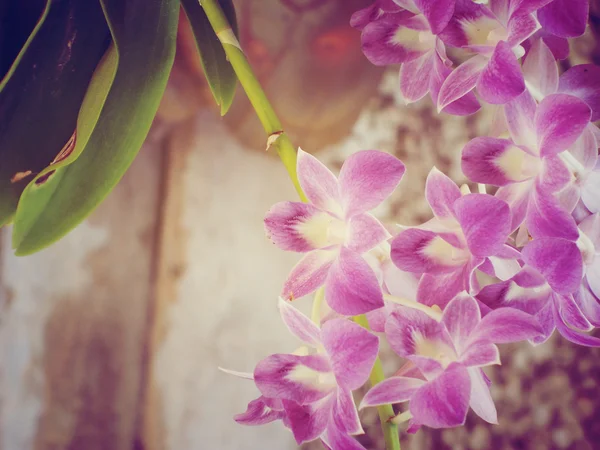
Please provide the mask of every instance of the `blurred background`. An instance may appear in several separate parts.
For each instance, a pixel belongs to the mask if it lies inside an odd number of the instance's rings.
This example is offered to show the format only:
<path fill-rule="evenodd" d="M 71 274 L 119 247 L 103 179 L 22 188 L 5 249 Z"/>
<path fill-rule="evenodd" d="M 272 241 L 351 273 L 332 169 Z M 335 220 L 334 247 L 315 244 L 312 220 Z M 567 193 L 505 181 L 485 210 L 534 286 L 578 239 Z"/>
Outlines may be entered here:
<path fill-rule="evenodd" d="M 252 383 L 220 373 L 217 366 L 250 372 L 258 360 L 273 352 L 290 352 L 298 346 L 279 320 L 276 299 L 282 282 L 298 257 L 275 249 L 265 238 L 262 223 L 264 212 L 277 201 L 295 198 L 295 193 L 277 157 L 264 151 L 266 138 L 241 89 L 228 116 L 220 118 L 205 83 L 189 28 L 182 16 L 175 65 L 159 114 L 143 149 L 119 186 L 90 218 L 60 242 L 33 256 L 17 258 L 11 254 L 9 229 L 2 230 L 0 245 L 0 450 L 171 450 L 296 449 L 291 434 L 278 423 L 256 428 L 238 426 L 231 417 L 258 395 Z M 370 0 L 237 0 L 236 5 L 242 43 L 294 143 L 322 158 L 335 171 L 347 155 L 362 149 L 380 149 L 397 155 L 407 165 L 407 174 L 391 200 L 374 212 L 388 223 L 416 224 L 430 218 L 423 196 L 424 178 L 434 164 L 460 184 L 465 181 L 460 171 L 460 150 L 469 139 L 488 132 L 493 111 L 483 110 L 471 117 L 439 116 L 428 100 L 407 107 L 398 94 L 397 67 L 384 70 L 371 66 L 360 51 L 360 34 L 347 25 L 352 12 L 370 4 Z M 443 431 L 423 430 L 412 436 L 401 434 L 406 449 L 600 449 L 600 350 L 576 347 L 556 336 L 542 346 L 514 345 L 502 348 L 503 365 L 488 371 L 499 414 L 499 426 L 489 426 L 473 415 L 463 428 Z M 572 55 L 563 66 L 600 61 L 597 39 L 600 22 L 599 2 L 593 1 L 589 32 L 573 44 Z M 362 412 L 367 433 L 359 439 L 369 449 L 384 448 L 374 409 Z M 389 374 L 401 363 L 393 354 L 383 356 Z M 309 308 L 308 299 L 298 301 L 299 308 Z"/>

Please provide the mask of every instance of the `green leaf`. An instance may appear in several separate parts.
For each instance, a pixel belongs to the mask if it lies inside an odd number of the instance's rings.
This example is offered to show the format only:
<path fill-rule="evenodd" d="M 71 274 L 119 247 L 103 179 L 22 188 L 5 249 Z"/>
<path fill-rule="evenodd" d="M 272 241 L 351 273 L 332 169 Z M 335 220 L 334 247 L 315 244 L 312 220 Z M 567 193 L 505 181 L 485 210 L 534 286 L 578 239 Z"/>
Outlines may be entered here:
<path fill-rule="evenodd" d="M 237 81 L 237 77 L 231 65 L 227 60 L 224 50 L 198 0 L 182 0 L 182 4 L 190 23 L 195 38 L 203 69 L 212 94 L 216 102 L 221 108 L 221 116 L 225 115 L 233 102 Z M 219 2 L 236 35 L 238 34 L 235 10 L 231 0 L 220 0 Z"/>
<path fill-rule="evenodd" d="M 81 111 L 77 129 L 78 136 L 92 130 L 83 148 L 76 146 L 73 153 L 80 152 L 79 158 L 69 157 L 50 167 L 27 186 L 21 198 L 14 221 L 13 244 L 17 255 L 26 255 L 44 248 L 63 236 L 82 221 L 112 190 L 130 165 L 147 135 L 161 99 L 174 58 L 179 6 L 179 0 L 100 0 L 115 43 L 94 76 L 94 81 Z M 109 85 L 108 94 L 97 117 L 99 103 L 95 92 L 101 92 Z M 110 67 L 117 62 L 114 80 L 110 83 Z"/>
<path fill-rule="evenodd" d="M 73 135 L 80 106 L 95 68 L 110 43 L 110 34 L 100 4 L 96 1 L 84 0 L 48 1 L 32 32 L 10 68 L 0 83 L 0 226 L 8 222 L 14 214 L 20 194 L 32 177 L 50 163 Z"/>

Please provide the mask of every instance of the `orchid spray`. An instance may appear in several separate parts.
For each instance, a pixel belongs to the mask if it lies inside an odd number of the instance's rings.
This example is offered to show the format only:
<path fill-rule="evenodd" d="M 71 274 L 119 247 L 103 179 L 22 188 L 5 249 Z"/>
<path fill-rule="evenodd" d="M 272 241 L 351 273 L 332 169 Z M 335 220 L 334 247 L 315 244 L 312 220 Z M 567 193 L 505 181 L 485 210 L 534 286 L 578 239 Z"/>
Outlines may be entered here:
<path fill-rule="evenodd" d="M 265 215 L 265 234 L 279 248 L 302 255 L 282 286 L 279 307 L 284 324 L 303 344 L 294 353 L 270 355 L 258 363 L 252 373 L 231 372 L 254 381 L 259 395 L 235 421 L 252 426 L 280 420 L 299 444 L 319 438 L 328 449 L 340 450 L 364 448 L 353 436 L 363 433 L 358 410 L 377 406 L 388 450 L 400 448 L 397 424 L 408 421 L 407 432 L 414 433 L 421 427 L 443 428 L 463 425 L 469 408 L 486 422 L 497 423 L 497 414 L 484 367 L 501 363 L 497 344 L 527 340 L 534 345 L 544 342 L 557 329 L 568 341 L 587 346 L 600 346 L 600 339 L 588 333 L 600 325 L 600 164 L 598 156 L 599 130 L 592 122 L 600 118 L 600 68 L 590 64 L 574 66 L 559 76 L 557 60 L 568 57 L 568 40 L 585 32 L 589 6 L 587 0 L 378 0 L 352 17 L 351 25 L 361 31 L 363 52 L 370 61 L 377 65 L 400 64 L 400 92 L 408 104 L 429 94 L 441 113 L 464 115 L 475 113 L 483 102 L 496 106 L 496 120 L 489 137 L 476 137 L 462 149 L 462 170 L 479 188 L 477 194 L 459 186 L 434 167 L 429 174 L 424 195 L 435 217 L 427 222 L 392 235 L 370 212 L 398 187 L 406 167 L 393 156 L 376 150 L 360 151 L 347 159 L 337 176 L 310 154 L 293 149 L 215 0 L 205 0 L 201 3 L 268 135 L 268 141 L 280 154 L 302 201 L 276 203 Z M 384 340 L 406 363 L 395 375 L 385 379 L 379 357 L 380 341 Z M 312 318 L 304 316 L 291 303 L 304 296 L 314 296 Z M 369 381 L 371 388 L 357 405 L 352 394 Z M 398 414 L 391 406 L 405 403 Z"/>

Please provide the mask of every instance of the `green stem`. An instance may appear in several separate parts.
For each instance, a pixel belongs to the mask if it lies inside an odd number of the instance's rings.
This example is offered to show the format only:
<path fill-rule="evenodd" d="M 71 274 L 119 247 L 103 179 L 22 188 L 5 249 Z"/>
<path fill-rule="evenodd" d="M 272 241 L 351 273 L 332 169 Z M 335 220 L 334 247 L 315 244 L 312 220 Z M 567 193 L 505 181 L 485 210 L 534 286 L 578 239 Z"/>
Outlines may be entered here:
<path fill-rule="evenodd" d="M 382 405 L 377 408 L 386 445 L 386 450 L 400 450 L 400 443 L 397 425 L 390 421 L 395 415 L 392 405 L 386 404 L 387 405 Z M 377 357 L 374 365 L 369 377 L 369 380 L 372 387 L 384 380 L 385 378 L 381 361 L 379 357 Z M 366 316 L 364 314 L 354 317 L 355 322 L 368 330 L 370 329 Z"/>
<path fill-rule="evenodd" d="M 285 167 L 302 201 L 307 200 L 300 186 L 296 171 L 296 165 L 297 153 L 279 120 L 265 93 L 256 77 L 231 28 L 217 0 L 199 0 L 212 27 L 222 44 L 228 59 L 231 64 L 267 135 L 267 143 L 275 148 Z"/>

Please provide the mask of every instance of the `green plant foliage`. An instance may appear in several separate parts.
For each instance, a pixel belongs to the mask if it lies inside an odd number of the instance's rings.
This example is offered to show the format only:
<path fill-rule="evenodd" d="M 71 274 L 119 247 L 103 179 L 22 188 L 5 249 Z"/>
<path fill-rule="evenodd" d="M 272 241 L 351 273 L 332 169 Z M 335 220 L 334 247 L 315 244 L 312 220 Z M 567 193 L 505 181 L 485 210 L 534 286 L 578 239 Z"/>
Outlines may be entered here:
<path fill-rule="evenodd" d="M 237 77 L 231 65 L 227 60 L 223 47 L 211 26 L 198 0 L 182 0 L 182 4 L 193 30 L 203 69 L 214 99 L 221 108 L 221 116 L 225 115 L 232 103 L 234 97 L 237 81 Z M 220 0 L 220 4 L 229 22 L 232 26 L 236 35 L 238 34 L 235 11 L 232 0 Z"/>
<path fill-rule="evenodd" d="M 32 177 L 52 161 L 73 135 L 79 110 L 94 70 L 110 43 L 110 34 L 99 3 L 87 0 L 47 1 L 35 27 L 0 84 L 0 226 L 10 221 L 15 212 L 20 194 Z M 11 21 L 6 15 L 2 21 Z"/>
<path fill-rule="evenodd" d="M 78 224 L 100 203 L 119 181 L 133 160 L 147 135 L 163 94 L 174 57 L 179 7 L 179 0 L 100 0 L 114 43 L 96 71 L 77 120 L 77 132 L 72 151 L 68 150 L 29 183 L 20 200 L 14 221 L 13 244 L 17 255 L 26 255 L 44 248 L 63 236 Z"/>

